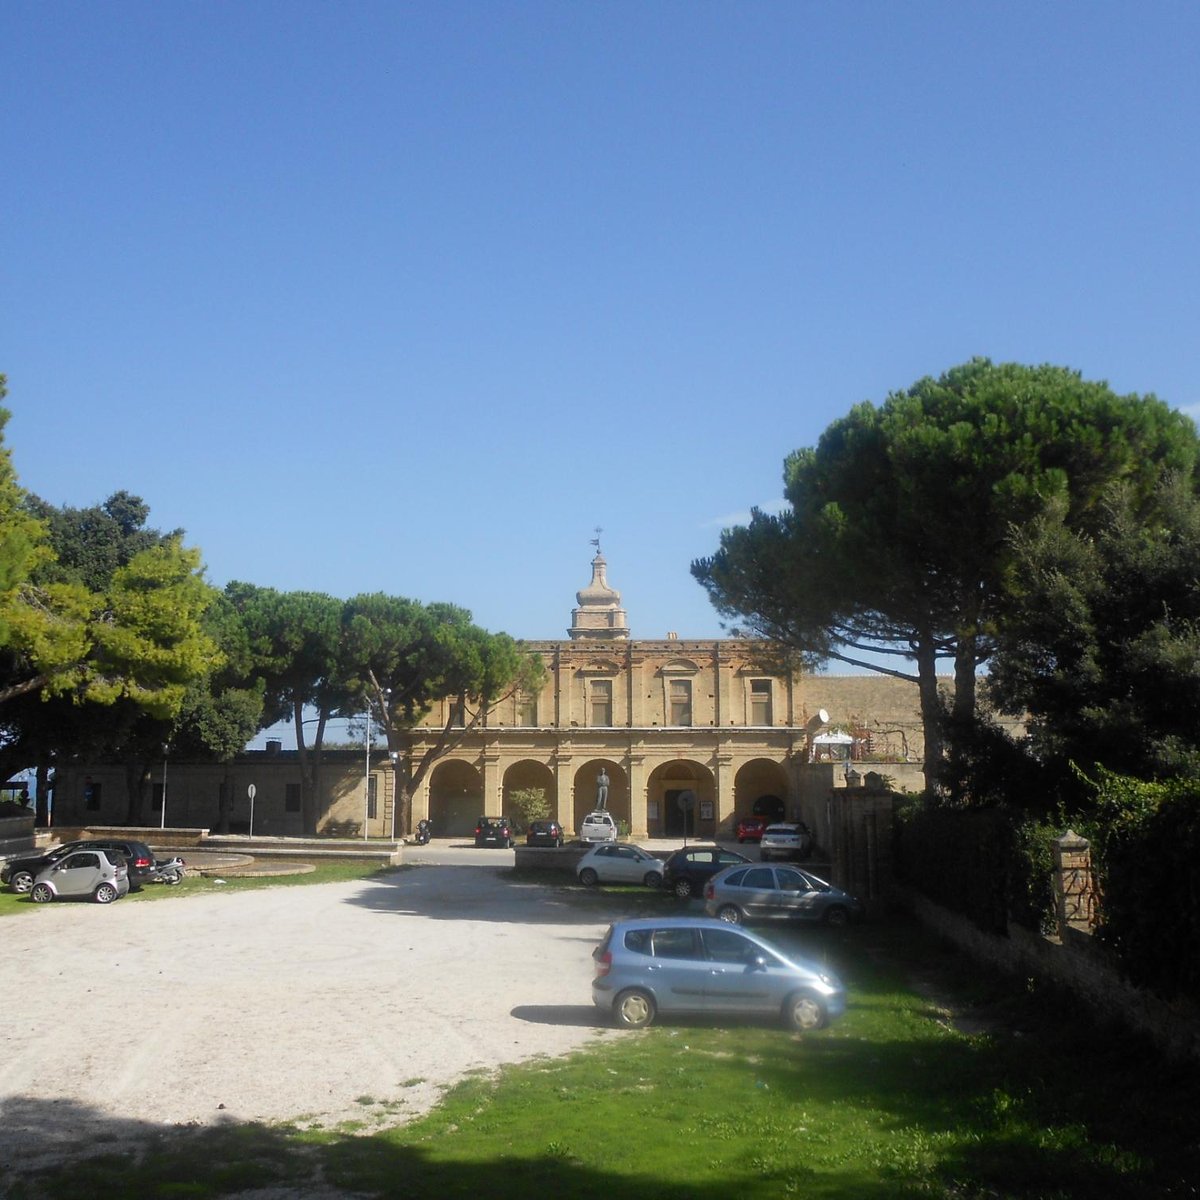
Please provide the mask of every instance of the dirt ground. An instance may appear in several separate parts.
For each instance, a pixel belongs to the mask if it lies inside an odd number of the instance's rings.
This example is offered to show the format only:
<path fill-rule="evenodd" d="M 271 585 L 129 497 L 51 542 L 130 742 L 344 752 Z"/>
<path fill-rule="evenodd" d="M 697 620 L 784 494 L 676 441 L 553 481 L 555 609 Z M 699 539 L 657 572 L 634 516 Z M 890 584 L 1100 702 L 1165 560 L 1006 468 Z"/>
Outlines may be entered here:
<path fill-rule="evenodd" d="M 605 928 L 593 910 L 580 912 L 552 889 L 509 883 L 497 873 L 500 865 L 420 866 L 379 880 L 111 904 L 60 902 L 2 922 L 0 964 L 7 987 L 6 1019 L 0 1037 L 0 1169 L 60 1159 L 88 1146 L 138 1143 L 176 1127 L 231 1121 L 290 1121 L 323 1129 L 353 1120 L 377 1128 L 429 1110 L 446 1087 L 470 1072 L 537 1056 L 559 1055 L 610 1033 L 591 1005 L 592 950 Z"/>

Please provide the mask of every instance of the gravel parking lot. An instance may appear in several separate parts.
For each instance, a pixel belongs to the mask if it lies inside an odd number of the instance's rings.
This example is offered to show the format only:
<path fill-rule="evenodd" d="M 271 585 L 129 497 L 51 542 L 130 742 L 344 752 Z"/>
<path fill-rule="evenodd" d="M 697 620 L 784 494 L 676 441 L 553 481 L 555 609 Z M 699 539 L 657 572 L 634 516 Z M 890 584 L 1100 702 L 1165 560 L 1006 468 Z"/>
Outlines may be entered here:
<path fill-rule="evenodd" d="M 448 1085 L 475 1069 L 570 1051 L 606 1033 L 590 1002 L 591 952 L 607 923 L 549 887 L 511 883 L 500 875 L 512 854 L 483 851 L 492 858 L 463 865 L 424 865 L 378 880 L 100 905 L 64 901 L 3 922 L 0 961 L 7 987 L 6 1019 L 0 1041 L 0 1164 L 55 1159 L 79 1145 L 143 1140 L 173 1127 L 227 1121 L 290 1121 L 327 1128 L 349 1120 L 385 1125 L 428 1110 Z"/>

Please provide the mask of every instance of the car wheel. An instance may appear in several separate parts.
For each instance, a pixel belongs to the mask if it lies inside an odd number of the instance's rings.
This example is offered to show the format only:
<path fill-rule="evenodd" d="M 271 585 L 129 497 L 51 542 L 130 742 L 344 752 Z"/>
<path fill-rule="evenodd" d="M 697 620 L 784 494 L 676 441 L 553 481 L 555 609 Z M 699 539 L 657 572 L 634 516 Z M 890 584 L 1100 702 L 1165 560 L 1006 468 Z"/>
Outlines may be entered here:
<path fill-rule="evenodd" d="M 839 905 L 834 905 L 827 910 L 824 917 L 825 923 L 831 927 L 838 928 L 845 928 L 849 923 L 850 919 L 850 915 L 847 909 Z"/>
<path fill-rule="evenodd" d="M 644 876 L 643 883 L 647 888 L 656 889 L 661 888 L 663 881 L 663 877 L 660 872 L 650 871 Z"/>
<path fill-rule="evenodd" d="M 96 902 L 102 904 L 107 904 L 113 902 L 118 896 L 117 889 L 112 885 L 108 883 L 101 883 L 96 889 L 94 896 Z"/>
<path fill-rule="evenodd" d="M 46 903 L 54 900 L 54 893 L 48 884 L 42 883 L 34 886 L 31 890 L 31 897 L 34 902 L 41 903 Z"/>
<path fill-rule="evenodd" d="M 629 990 L 619 994 L 615 1002 L 613 1011 L 616 1024 L 621 1028 L 632 1029 L 644 1028 L 651 1024 L 655 1015 L 655 1007 L 653 999 L 648 993 L 638 990 Z"/>
<path fill-rule="evenodd" d="M 691 896 L 693 889 L 691 881 L 686 878 L 681 878 L 676 880 L 673 886 L 674 894 L 681 899 L 687 899 Z"/>
<path fill-rule="evenodd" d="M 739 845 L 744 844 L 746 840 L 744 837 L 737 837 L 737 841 Z"/>
<path fill-rule="evenodd" d="M 9 881 L 9 885 L 13 891 L 19 894 L 24 894 L 28 893 L 32 890 L 34 883 L 34 877 L 28 870 L 19 870 L 13 874 Z"/>
<path fill-rule="evenodd" d="M 586 868 L 579 872 L 579 879 L 582 884 L 589 887 L 594 886 L 598 883 L 598 876 L 595 870 L 591 868 Z"/>
<path fill-rule="evenodd" d="M 784 1023 L 791 1029 L 798 1031 L 807 1031 L 821 1028 L 827 1023 L 827 1013 L 824 1005 L 818 997 L 808 992 L 797 992 L 788 997 L 783 1006 Z"/>
<path fill-rule="evenodd" d="M 722 920 L 731 924 L 741 924 L 743 917 L 741 911 L 736 905 L 728 904 L 721 907 L 718 911 L 717 916 Z"/>

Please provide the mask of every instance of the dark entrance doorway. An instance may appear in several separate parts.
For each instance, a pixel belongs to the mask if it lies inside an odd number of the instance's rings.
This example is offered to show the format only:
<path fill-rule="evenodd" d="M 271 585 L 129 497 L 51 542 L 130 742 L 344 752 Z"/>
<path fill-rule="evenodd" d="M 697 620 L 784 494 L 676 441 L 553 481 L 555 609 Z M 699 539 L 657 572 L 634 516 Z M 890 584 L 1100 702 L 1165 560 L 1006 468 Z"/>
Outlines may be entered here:
<path fill-rule="evenodd" d="M 694 790 L 687 788 L 665 789 L 664 796 L 663 831 L 666 836 L 695 839 L 697 835 L 698 804 Z M 680 805 L 680 797 L 690 796 L 693 801 L 687 812 Z"/>

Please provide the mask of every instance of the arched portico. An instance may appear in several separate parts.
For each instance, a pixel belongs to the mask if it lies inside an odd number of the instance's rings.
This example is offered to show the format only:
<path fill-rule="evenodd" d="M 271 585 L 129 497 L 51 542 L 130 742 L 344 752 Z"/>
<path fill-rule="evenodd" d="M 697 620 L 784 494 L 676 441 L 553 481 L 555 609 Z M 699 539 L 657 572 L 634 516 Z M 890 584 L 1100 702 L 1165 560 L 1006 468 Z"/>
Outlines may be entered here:
<path fill-rule="evenodd" d="M 553 771 L 545 764 L 529 759 L 524 759 L 510 765 L 504 772 L 502 785 L 503 807 L 504 815 L 515 816 L 515 810 L 510 798 L 514 792 L 532 790 L 543 792 L 548 805 L 548 815 L 557 818 L 557 793 Z"/>
<path fill-rule="evenodd" d="M 624 769 L 613 760 L 605 758 L 596 758 L 587 760 L 575 773 L 573 783 L 572 811 L 575 831 L 579 829 L 584 817 L 598 807 L 597 801 L 598 779 L 602 769 L 608 778 L 608 792 L 604 806 L 616 821 L 630 824 L 630 807 L 628 777 Z"/>
<path fill-rule="evenodd" d="M 483 783 L 479 770 L 471 764 L 458 760 L 448 760 L 435 766 L 429 781 L 429 811 L 435 834 L 439 836 L 460 836 L 473 834 L 478 817 L 483 813 Z"/>
<path fill-rule="evenodd" d="M 745 763 L 739 768 L 735 777 L 735 802 L 731 822 L 735 823 L 739 818 L 751 815 L 765 816 L 772 820 L 780 820 L 793 815 L 787 771 L 782 764 L 763 758 L 755 758 Z"/>
<path fill-rule="evenodd" d="M 716 786 L 712 771 L 701 763 L 679 758 L 652 770 L 647 782 L 647 822 L 649 837 L 712 837 L 716 829 Z M 678 801 L 689 792 L 694 798 L 694 803 L 686 812 Z"/>

